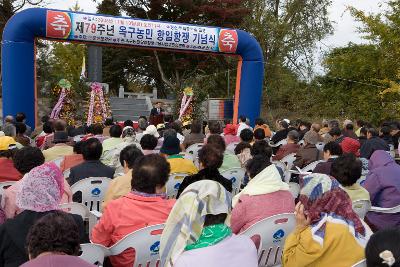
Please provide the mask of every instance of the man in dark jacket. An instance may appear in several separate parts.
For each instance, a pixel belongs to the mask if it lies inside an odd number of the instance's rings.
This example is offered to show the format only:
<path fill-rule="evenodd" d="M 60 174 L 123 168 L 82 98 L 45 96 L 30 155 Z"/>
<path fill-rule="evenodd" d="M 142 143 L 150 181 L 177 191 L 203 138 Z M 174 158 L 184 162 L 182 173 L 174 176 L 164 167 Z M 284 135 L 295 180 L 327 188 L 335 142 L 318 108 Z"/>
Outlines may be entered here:
<path fill-rule="evenodd" d="M 86 178 L 93 177 L 107 177 L 112 179 L 115 171 L 114 168 L 109 167 L 100 162 L 100 158 L 102 154 L 103 146 L 97 138 L 91 138 L 83 143 L 82 151 L 84 162 L 72 168 L 68 179 L 69 184 L 72 185 L 81 180 Z"/>
<path fill-rule="evenodd" d="M 282 120 L 278 122 L 278 130 L 273 136 L 271 139 L 271 143 L 272 141 L 275 145 L 276 144 L 282 140 L 286 139 L 289 131 L 291 131 L 287 128 L 289 128 L 289 124 L 284 120 Z"/>
<path fill-rule="evenodd" d="M 382 150 L 389 151 L 389 146 L 385 141 L 380 138 L 377 130 L 373 128 L 369 128 L 367 131 L 367 140 L 361 147 L 360 152 L 361 156 L 359 157 L 369 159 L 374 151 L 378 150 Z"/>
<path fill-rule="evenodd" d="M 314 170 L 313 169 L 313 173 L 318 173 L 330 175 L 332 163 L 333 163 L 335 159 L 343 154 L 341 146 L 338 143 L 334 142 L 329 142 L 324 146 L 323 153 L 325 162 L 318 163 Z"/>

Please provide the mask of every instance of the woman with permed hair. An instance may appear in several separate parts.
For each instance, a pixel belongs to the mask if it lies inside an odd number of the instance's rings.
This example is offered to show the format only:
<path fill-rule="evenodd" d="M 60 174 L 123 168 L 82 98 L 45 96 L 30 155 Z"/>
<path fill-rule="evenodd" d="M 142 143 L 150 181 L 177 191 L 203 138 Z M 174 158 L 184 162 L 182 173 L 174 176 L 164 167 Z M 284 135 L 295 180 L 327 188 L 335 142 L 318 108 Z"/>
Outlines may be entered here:
<path fill-rule="evenodd" d="M 45 216 L 38 220 L 30 230 L 27 239 L 27 245 L 26 243 L 30 261 L 20 266 L 23 267 L 49 267 L 53 266 L 72 267 L 78 266 L 83 267 L 88 267 L 93 266 L 78 257 L 80 250 L 80 245 L 79 230 L 77 225 L 70 215 L 61 211 L 56 211 Z"/>

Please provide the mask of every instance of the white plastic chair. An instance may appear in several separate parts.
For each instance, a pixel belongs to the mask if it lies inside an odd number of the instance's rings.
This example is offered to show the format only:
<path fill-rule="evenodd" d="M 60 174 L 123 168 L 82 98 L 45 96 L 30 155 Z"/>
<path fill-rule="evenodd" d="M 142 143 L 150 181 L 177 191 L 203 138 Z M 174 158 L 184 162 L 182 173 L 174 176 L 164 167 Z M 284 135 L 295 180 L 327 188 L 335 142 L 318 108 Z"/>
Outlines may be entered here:
<path fill-rule="evenodd" d="M 364 260 L 362 260 L 351 267 L 367 267 L 365 258 Z"/>
<path fill-rule="evenodd" d="M 87 262 L 96 266 L 103 266 L 104 260 L 104 258 L 110 255 L 110 253 L 109 249 L 99 244 L 88 243 L 86 244 L 80 244 L 82 253 L 79 257 L 83 260 Z"/>
<path fill-rule="evenodd" d="M 269 145 L 272 147 L 278 147 L 282 145 L 286 145 L 287 144 L 287 140 L 285 139 L 282 140 L 275 144 L 273 142 L 269 142 Z"/>
<path fill-rule="evenodd" d="M 68 169 L 64 171 L 63 174 L 64 178 L 68 178 L 70 174 L 71 170 L 72 169 Z"/>
<path fill-rule="evenodd" d="M 286 169 L 290 170 L 291 169 L 292 169 L 294 161 L 296 160 L 296 153 L 292 153 L 285 156 L 285 157 L 280 160 L 280 161 L 286 165 Z"/>
<path fill-rule="evenodd" d="M 75 202 L 72 202 L 68 203 L 60 204 L 59 207 L 66 212 L 73 214 L 79 215 L 81 216 L 83 220 L 88 221 L 89 231 L 89 236 L 91 236 L 92 230 L 101 216 L 97 213 L 90 211 L 89 211 L 88 207 L 80 203 Z"/>
<path fill-rule="evenodd" d="M 194 161 L 194 158 L 192 154 L 184 152 L 181 152 L 179 155 L 183 156 L 183 158 L 191 161 Z"/>
<path fill-rule="evenodd" d="M 64 157 L 59 157 L 51 161 L 52 162 L 58 166 L 56 167 L 59 167 L 60 169 L 61 164 L 64 159 Z"/>
<path fill-rule="evenodd" d="M 143 266 L 152 267 L 158 266 L 160 259 L 159 252 L 160 240 L 162 232 L 164 228 L 164 224 L 160 224 L 158 225 L 150 226 L 136 231 L 128 235 L 122 239 L 117 243 L 111 247 L 109 249 L 111 253 L 110 255 L 118 255 L 125 251 L 126 249 L 131 248 L 135 250 L 135 256 L 134 263 L 133 267 Z"/>
<path fill-rule="evenodd" d="M 370 210 L 372 212 L 382 213 L 391 214 L 400 213 L 400 205 L 390 208 L 385 208 L 372 206 Z"/>
<path fill-rule="evenodd" d="M 100 211 L 101 205 L 105 196 L 106 191 L 112 179 L 105 177 L 91 177 L 79 181 L 71 186 L 71 190 L 73 194 L 80 192 L 82 193 L 82 201 L 81 203 L 88 207 L 91 212 L 93 210 Z"/>
<path fill-rule="evenodd" d="M 0 185 L 0 204 L 2 208 L 4 207 L 3 202 L 3 196 L 5 192 L 5 190 L 11 186 L 16 182 L 14 181 L 9 181 L 7 182 L 1 182 Z"/>
<path fill-rule="evenodd" d="M 316 144 L 316 148 L 320 151 L 322 152 L 324 148 L 325 144 L 326 143 L 320 142 Z"/>
<path fill-rule="evenodd" d="M 281 263 L 281 259 L 284 245 L 286 237 L 295 229 L 295 218 L 294 214 L 290 213 L 286 213 L 273 216 L 260 221 L 250 227 L 241 234 L 251 237 L 254 236 L 260 236 L 260 246 L 258 250 L 259 263 L 259 267 L 273 266 L 277 266 Z"/>
<path fill-rule="evenodd" d="M 286 183 L 287 182 L 290 180 L 291 175 L 289 171 L 287 169 L 286 165 L 280 161 L 272 161 L 270 162 L 276 166 L 276 167 L 281 169 L 283 172 L 283 179 Z"/>
<path fill-rule="evenodd" d="M 395 151 L 394 145 L 390 144 L 389 145 L 389 149 L 388 153 L 393 157 L 391 158 L 395 158 L 396 155 L 394 154 L 396 154 Z"/>
<path fill-rule="evenodd" d="M 186 149 L 186 152 L 192 154 L 194 159 L 198 157 L 198 154 L 199 150 L 205 145 L 202 143 L 198 143 L 194 144 L 190 146 Z"/>
<path fill-rule="evenodd" d="M 302 169 L 302 172 L 312 172 L 319 163 L 324 162 L 323 160 L 318 160 L 320 161 L 315 161 L 309 164 Z"/>
<path fill-rule="evenodd" d="M 172 173 L 172 175 L 171 173 L 167 182 L 166 187 L 167 198 L 171 199 L 176 198 L 179 188 L 185 177 L 191 175 L 187 173 Z"/>
<path fill-rule="evenodd" d="M 368 200 L 356 200 L 358 201 L 353 201 L 352 204 L 353 209 L 358 216 L 362 219 L 364 219 L 364 218 L 370 209 L 371 207 L 371 202 Z"/>
<path fill-rule="evenodd" d="M 289 190 L 295 200 L 299 195 L 300 193 L 300 185 L 298 183 L 290 182 L 288 183 L 289 187 Z"/>
<path fill-rule="evenodd" d="M 233 196 L 239 193 L 241 184 L 243 179 L 245 175 L 245 170 L 239 167 L 235 167 L 227 170 L 221 173 L 221 175 L 232 182 L 232 194 Z"/>
<path fill-rule="evenodd" d="M 228 152 L 232 154 L 235 154 L 235 150 L 236 146 L 240 143 L 238 142 L 232 142 L 234 143 L 230 143 L 226 148 L 226 152 Z"/>

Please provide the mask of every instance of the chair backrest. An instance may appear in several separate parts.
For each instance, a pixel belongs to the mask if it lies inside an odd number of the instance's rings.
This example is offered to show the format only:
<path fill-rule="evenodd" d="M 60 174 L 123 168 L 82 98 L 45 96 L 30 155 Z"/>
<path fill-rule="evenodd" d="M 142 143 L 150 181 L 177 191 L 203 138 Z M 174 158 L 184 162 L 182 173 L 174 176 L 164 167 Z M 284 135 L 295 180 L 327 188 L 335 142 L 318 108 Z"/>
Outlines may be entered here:
<path fill-rule="evenodd" d="M 356 200 L 358 201 L 353 201 L 352 204 L 353 209 L 358 216 L 362 219 L 364 219 L 364 218 L 370 209 L 371 207 L 371 202 L 368 200 Z"/>
<path fill-rule="evenodd" d="M 184 157 L 183 158 L 191 161 L 195 161 L 194 160 L 193 154 L 188 153 L 184 152 L 181 152 L 180 155 Z"/>
<path fill-rule="evenodd" d="M 323 160 L 318 160 L 320 161 L 315 161 L 309 164 L 302 169 L 302 172 L 312 172 L 319 163 L 324 162 Z"/>
<path fill-rule="evenodd" d="M 100 211 L 101 203 L 103 202 L 105 195 L 107 189 L 111 180 L 110 178 L 104 177 L 91 177 L 79 181 L 71 186 L 71 190 L 73 194 L 80 192 L 82 193 L 82 201 L 81 203 L 88 207 L 89 211 L 93 210 Z"/>
<path fill-rule="evenodd" d="M 153 267 L 157 266 L 160 259 L 159 251 L 161 234 L 164 228 L 164 224 L 160 224 L 158 225 L 150 226 L 136 231 L 126 236 L 113 246 L 109 248 L 111 255 L 118 255 L 125 251 L 126 249 L 131 248 L 135 249 L 135 259 L 133 267 L 137 267 L 140 265 L 142 266 Z"/>
<path fill-rule="evenodd" d="M 191 175 L 187 173 L 173 173 L 169 175 L 169 178 L 166 184 L 166 189 L 167 197 L 170 199 L 176 198 L 179 188 L 182 182 L 185 177 Z"/>
<path fill-rule="evenodd" d="M 0 185 L 0 204 L 2 208 L 3 206 L 3 196 L 5 192 L 5 190 L 11 186 L 16 182 L 14 181 L 10 181 L 6 182 L 1 182 Z"/>
<path fill-rule="evenodd" d="M 59 157 L 51 161 L 52 162 L 58 166 L 56 167 L 59 167 L 60 169 L 61 164 L 64 159 L 64 157 Z"/>
<path fill-rule="evenodd" d="M 388 153 L 393 157 L 391 158 L 395 158 L 395 148 L 393 144 L 389 144 L 389 149 Z"/>
<path fill-rule="evenodd" d="M 80 203 L 75 202 L 72 202 L 68 203 L 60 204 L 59 207 L 66 212 L 73 214 L 80 215 L 83 219 L 84 220 L 88 218 L 89 211 L 88 207 Z"/>
<path fill-rule="evenodd" d="M 320 151 L 322 152 L 324 148 L 325 144 L 326 143 L 320 142 L 316 144 L 316 148 Z"/>
<path fill-rule="evenodd" d="M 285 139 L 282 140 L 275 144 L 271 142 L 268 144 L 272 147 L 278 147 L 282 145 L 286 145 L 287 144 L 287 140 Z"/>
<path fill-rule="evenodd" d="M 300 192 L 300 185 L 297 183 L 291 182 L 287 183 L 289 184 L 289 190 L 291 193 L 294 199 L 295 197 L 295 199 L 299 196 Z"/>
<path fill-rule="evenodd" d="M 79 257 L 83 260 L 87 262 L 96 266 L 103 266 L 104 260 L 104 258 L 110 255 L 110 253 L 109 249 L 103 246 L 98 244 L 89 243 L 87 244 L 81 244 L 81 249 L 82 253 Z"/>
<path fill-rule="evenodd" d="M 390 208 L 384 208 L 372 206 L 370 210 L 371 212 L 384 213 L 391 214 L 400 213 L 400 205 Z"/>
<path fill-rule="evenodd" d="M 235 194 L 239 193 L 241 184 L 245 175 L 245 170 L 239 167 L 235 167 L 227 170 L 221 173 L 221 175 L 232 182 L 232 195 L 237 195 Z"/>
<path fill-rule="evenodd" d="M 235 154 L 235 150 L 236 146 L 240 143 L 238 142 L 234 142 L 230 143 L 226 148 L 226 151 L 232 154 Z"/>
<path fill-rule="evenodd" d="M 197 144 L 190 145 L 186 150 L 186 152 L 192 154 L 194 159 L 198 157 L 198 151 L 205 145 L 202 143 L 195 143 Z"/>
<path fill-rule="evenodd" d="M 260 221 L 250 227 L 241 234 L 251 237 L 259 235 L 261 240 L 260 246 L 258 250 L 258 258 L 259 267 L 270 266 L 274 266 L 280 264 L 285 240 L 289 233 L 293 231 L 295 227 L 295 218 L 294 214 L 290 213 L 286 213 L 273 216 Z"/>
<path fill-rule="evenodd" d="M 280 161 L 286 165 L 286 169 L 288 170 L 292 169 L 294 161 L 296 160 L 296 153 L 292 153 L 285 156 L 285 157 L 280 160 Z"/>
<path fill-rule="evenodd" d="M 367 267 L 365 258 L 364 260 L 362 260 L 359 262 L 353 265 L 352 267 Z"/>
<path fill-rule="evenodd" d="M 64 177 L 67 178 L 69 177 L 71 170 L 72 169 L 68 169 L 64 171 L 63 174 Z"/>

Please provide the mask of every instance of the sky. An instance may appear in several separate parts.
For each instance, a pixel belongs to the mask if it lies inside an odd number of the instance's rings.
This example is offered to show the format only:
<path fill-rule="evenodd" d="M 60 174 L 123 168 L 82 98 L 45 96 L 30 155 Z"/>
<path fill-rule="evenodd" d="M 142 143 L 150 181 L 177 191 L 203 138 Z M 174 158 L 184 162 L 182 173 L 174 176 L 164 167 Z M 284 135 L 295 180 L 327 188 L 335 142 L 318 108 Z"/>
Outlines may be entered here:
<path fill-rule="evenodd" d="M 323 54 L 333 48 L 347 45 L 350 41 L 357 44 L 366 42 L 357 31 L 357 28 L 361 25 L 354 20 L 347 9 L 349 5 L 369 13 L 376 13 L 384 10 L 385 5 L 381 6 L 384 1 L 380 0 L 332 0 L 332 4 L 329 11 L 331 21 L 333 21 L 334 31 L 333 35 L 327 37 L 317 44 L 316 55 L 316 60 L 317 62 L 321 59 Z M 49 8 L 66 9 L 74 5 L 75 1 L 71 0 L 47 0 Z M 80 7 L 86 12 L 95 12 L 97 5 L 91 0 L 78 0 Z M 321 70 L 317 63 L 317 72 Z"/>

